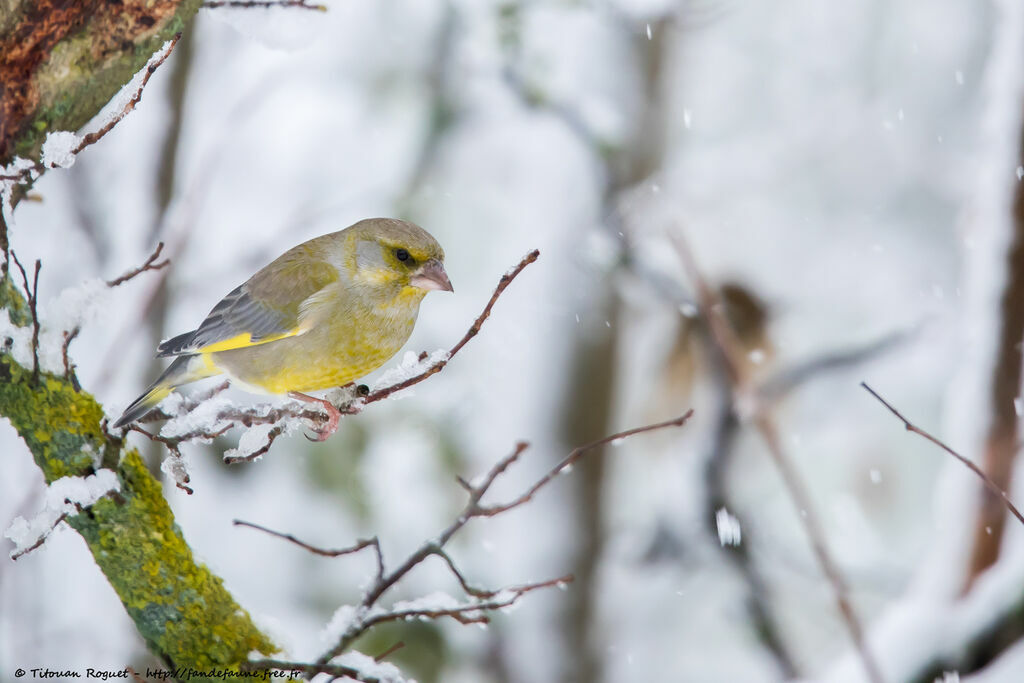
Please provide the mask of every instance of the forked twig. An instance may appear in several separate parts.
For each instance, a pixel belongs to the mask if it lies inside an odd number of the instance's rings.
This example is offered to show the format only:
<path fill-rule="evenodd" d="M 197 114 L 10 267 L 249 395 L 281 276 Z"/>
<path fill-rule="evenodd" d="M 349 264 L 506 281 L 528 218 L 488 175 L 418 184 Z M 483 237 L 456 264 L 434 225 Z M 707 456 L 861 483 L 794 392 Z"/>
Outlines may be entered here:
<path fill-rule="evenodd" d="M 161 240 L 157 245 L 154 251 L 141 266 L 137 267 L 106 283 L 111 288 L 116 287 L 134 278 L 140 274 L 147 271 L 157 271 L 171 264 L 169 259 L 167 259 L 157 262 L 165 245 Z"/>
<path fill-rule="evenodd" d="M 915 433 L 934 444 L 959 461 L 974 473 L 990 491 L 1000 497 L 1009 511 L 1024 525 L 1024 516 L 1013 503 L 1006 492 L 999 487 L 987 474 L 971 461 L 928 432 L 918 427 L 907 419 L 906 417 L 865 382 L 861 382 L 861 386 L 903 423 L 906 430 Z"/>
<path fill-rule="evenodd" d="M 38 313 L 38 280 L 41 267 L 41 262 L 38 258 L 35 262 L 33 282 L 30 286 L 27 273 L 14 251 L 10 250 L 10 254 L 20 272 L 31 316 L 33 331 L 31 345 L 33 360 L 32 378 L 34 384 L 38 384 L 39 378 L 39 346 L 40 324 Z"/>
<path fill-rule="evenodd" d="M 524 442 L 517 443 L 511 453 L 497 461 L 476 484 L 459 477 L 456 482 L 467 492 L 468 499 L 463 509 L 451 524 L 412 553 L 393 570 L 387 571 L 378 539 L 374 537 L 339 550 L 326 550 L 311 545 L 289 534 L 273 531 L 259 525 L 236 520 L 235 524 L 260 530 L 288 541 L 318 555 L 333 557 L 350 554 L 371 546 L 376 553 L 377 567 L 374 578 L 354 612 L 352 619 L 340 636 L 337 643 L 314 663 L 297 665 L 269 660 L 251 662 L 246 666 L 252 670 L 296 668 L 308 674 L 332 673 L 331 660 L 346 651 L 356 640 L 379 623 L 419 618 L 431 619 L 450 618 L 464 624 L 487 623 L 491 612 L 513 605 L 526 593 L 571 582 L 570 575 L 493 590 L 478 587 L 471 584 L 444 547 L 471 519 L 495 516 L 524 504 L 532 499 L 538 491 L 560 475 L 570 470 L 573 464 L 586 454 L 604 445 L 642 433 L 683 425 L 692 414 L 692 410 L 675 419 L 619 432 L 576 448 L 520 495 L 506 503 L 488 505 L 481 502 L 494 483 L 520 456 L 529 446 Z M 465 602 L 440 606 L 400 603 L 385 611 L 376 605 L 386 592 L 417 566 L 432 556 L 440 557 L 469 599 Z"/>

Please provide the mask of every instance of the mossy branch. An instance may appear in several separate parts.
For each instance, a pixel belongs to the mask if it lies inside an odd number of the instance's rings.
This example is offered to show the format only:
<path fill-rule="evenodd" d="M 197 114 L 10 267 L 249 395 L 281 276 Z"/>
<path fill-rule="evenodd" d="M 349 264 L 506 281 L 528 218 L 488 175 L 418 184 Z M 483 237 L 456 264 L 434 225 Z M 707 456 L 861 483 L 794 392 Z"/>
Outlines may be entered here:
<path fill-rule="evenodd" d="M 42 371 L 34 382 L 32 369 L 23 367 L 9 354 L 0 353 L 0 416 L 8 418 L 30 450 L 48 484 L 64 476 L 87 476 L 98 466 L 115 470 L 120 483 L 120 494 L 104 498 L 65 521 L 80 534 L 152 652 L 168 665 L 202 671 L 238 669 L 253 650 L 269 655 L 278 649 L 255 625 L 224 587 L 221 579 L 196 561 L 175 521 L 158 482 L 149 474 L 137 451 L 103 429 L 104 411 L 91 394 L 76 389 L 70 380 Z M 16 325 L 31 324 L 24 299 L 7 277 L 0 280 L 0 306 L 7 309 Z M 196 675 L 189 680 L 209 680 Z"/>

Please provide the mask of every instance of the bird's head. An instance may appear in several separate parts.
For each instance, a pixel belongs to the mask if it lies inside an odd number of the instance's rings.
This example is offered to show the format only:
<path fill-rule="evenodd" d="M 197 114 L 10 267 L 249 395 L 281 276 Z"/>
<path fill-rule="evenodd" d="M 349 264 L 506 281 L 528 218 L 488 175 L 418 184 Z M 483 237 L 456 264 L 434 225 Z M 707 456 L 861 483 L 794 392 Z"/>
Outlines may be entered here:
<path fill-rule="evenodd" d="M 444 267 L 444 251 L 434 237 L 415 224 L 402 220 L 386 218 L 373 218 L 358 222 L 345 231 L 352 256 L 353 280 L 360 284 L 369 286 L 381 293 L 403 294 L 420 298 L 431 290 L 454 291 Z"/>

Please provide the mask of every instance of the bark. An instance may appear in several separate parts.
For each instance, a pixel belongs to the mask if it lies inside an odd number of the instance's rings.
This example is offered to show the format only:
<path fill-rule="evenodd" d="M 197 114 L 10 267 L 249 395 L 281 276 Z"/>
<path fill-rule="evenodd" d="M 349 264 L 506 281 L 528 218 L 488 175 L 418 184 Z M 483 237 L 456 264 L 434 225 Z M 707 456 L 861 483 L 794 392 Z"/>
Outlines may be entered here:
<path fill-rule="evenodd" d="M 598 569 L 606 543 L 604 524 L 604 483 L 606 475 L 606 448 L 600 447 L 578 466 L 572 489 L 576 546 L 573 550 L 572 567 L 574 589 L 569 592 L 563 619 L 567 651 L 573 653 L 562 676 L 565 683 L 599 683 L 602 679 L 603 648 L 598 646 L 597 607 L 599 596 Z M 610 321 L 612 328 L 590 330 L 576 338 L 572 356 L 575 360 L 566 395 L 563 437 L 567 443 L 585 443 L 608 433 L 612 416 L 614 389 L 614 371 L 617 342 L 615 328 L 619 299 L 609 291 L 601 291 L 599 304 L 594 308 L 593 319 Z"/>
<path fill-rule="evenodd" d="M 571 495 L 576 516 L 574 537 L 577 541 L 572 564 L 575 588 L 571 593 L 563 619 L 567 650 L 574 653 L 562 675 L 564 683 L 600 683 L 603 679 L 604 648 L 600 642 L 600 625 L 596 618 L 600 598 L 598 568 L 606 545 L 604 485 L 607 473 L 605 450 L 601 449 L 580 466 Z M 634 130 L 627 143 L 611 150 L 585 130 L 581 137 L 599 154 L 607 180 L 602 197 L 602 214 L 610 234 L 622 236 L 627 230 L 617 205 L 623 194 L 660 170 L 664 161 L 667 116 L 665 92 L 668 61 L 672 44 L 672 19 L 666 15 L 651 24 L 651 38 L 635 33 L 633 41 L 643 85 L 643 107 Z M 597 333 L 577 325 L 574 330 L 572 357 L 577 359 L 566 397 L 565 436 L 567 443 L 582 443 L 612 431 L 617 336 L 622 304 L 610 276 L 591 283 L 594 304 L 592 319 L 608 321 L 608 328 Z M 567 125 L 579 132 L 575 123 L 567 120 Z"/>
<path fill-rule="evenodd" d="M 1000 303 L 1000 330 L 994 366 L 992 371 L 990 400 L 991 416 L 984 447 L 983 468 L 992 480 L 1004 491 L 1010 490 L 1015 455 L 1019 446 L 1019 421 L 1015 401 L 1021 394 L 1022 370 L 1022 341 L 1024 337 L 1024 183 L 1017 183 L 1012 210 L 1013 237 L 1007 256 L 1007 275 Z M 974 534 L 974 540 L 965 592 L 969 590 L 975 579 L 998 559 L 1003 532 L 1007 518 L 1007 511 L 1001 499 L 983 487 L 981 505 Z M 1024 159 L 1024 130 L 1017 144 L 1020 149 L 1019 161 Z"/>
<path fill-rule="evenodd" d="M 164 42 L 183 30 L 199 8 L 202 0 L 0 0 L 0 165 L 8 164 L 17 156 L 38 160 L 46 133 L 57 130 L 77 130 L 87 123 L 147 61 Z"/>

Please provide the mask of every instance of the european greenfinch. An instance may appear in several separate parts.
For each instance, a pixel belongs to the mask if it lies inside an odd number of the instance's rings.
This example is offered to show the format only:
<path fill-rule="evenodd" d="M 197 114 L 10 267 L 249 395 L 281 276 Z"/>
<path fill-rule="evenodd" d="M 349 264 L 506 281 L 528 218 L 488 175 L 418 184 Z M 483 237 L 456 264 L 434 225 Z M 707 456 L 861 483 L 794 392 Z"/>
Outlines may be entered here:
<path fill-rule="evenodd" d="M 443 265 L 444 251 L 430 234 L 411 222 L 386 218 L 365 219 L 343 230 L 318 237 L 290 249 L 220 300 L 197 329 L 163 341 L 158 347 L 158 357 L 177 357 L 144 394 L 126 408 L 113 427 L 121 427 L 146 415 L 177 386 L 222 374 L 242 387 L 258 393 L 285 394 L 297 399 L 319 403 L 329 412 L 328 424 L 319 431 L 321 441 L 336 429 L 340 413 L 332 403 L 303 393 L 342 386 L 375 370 L 398 352 L 411 335 L 422 299 L 431 290 L 454 291 Z"/>

